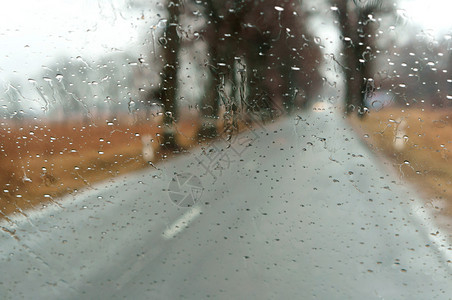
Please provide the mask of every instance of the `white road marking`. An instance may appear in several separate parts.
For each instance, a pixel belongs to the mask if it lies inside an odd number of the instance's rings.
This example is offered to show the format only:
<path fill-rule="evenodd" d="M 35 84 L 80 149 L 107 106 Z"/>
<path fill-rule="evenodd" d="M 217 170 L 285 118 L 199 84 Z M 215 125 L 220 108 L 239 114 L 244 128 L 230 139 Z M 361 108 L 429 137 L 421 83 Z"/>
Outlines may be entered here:
<path fill-rule="evenodd" d="M 146 266 L 146 262 L 153 260 L 156 256 L 163 252 L 162 244 L 154 247 L 153 250 L 146 254 L 146 257 L 142 256 L 139 257 L 126 272 L 124 272 L 121 276 L 116 282 L 117 289 L 120 290 L 128 283 L 132 281 L 135 276 L 141 272 Z M 200 207 L 195 206 L 186 212 L 170 226 L 162 234 L 165 239 L 170 239 L 182 231 L 196 218 L 200 215 L 201 211 Z"/>
<path fill-rule="evenodd" d="M 187 228 L 189 224 L 201 214 L 201 210 L 200 207 L 194 207 L 192 208 L 186 212 L 177 220 L 162 233 L 163 237 L 167 239 L 171 239 L 186 228 Z"/>

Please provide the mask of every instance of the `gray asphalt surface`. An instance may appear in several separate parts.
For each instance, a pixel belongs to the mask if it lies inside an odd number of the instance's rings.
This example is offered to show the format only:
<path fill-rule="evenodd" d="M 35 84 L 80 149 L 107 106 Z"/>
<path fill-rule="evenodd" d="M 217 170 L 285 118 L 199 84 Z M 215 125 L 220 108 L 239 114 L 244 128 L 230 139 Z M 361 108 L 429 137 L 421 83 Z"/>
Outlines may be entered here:
<path fill-rule="evenodd" d="M 46 209 L 30 214 L 29 218 L 15 219 L 13 223 L 3 222 L 0 234 L 0 299 L 11 299 L 292 299 L 452 299 L 450 244 L 437 229 L 415 194 L 401 185 L 398 178 L 376 160 L 339 116 L 327 110 L 285 119 L 272 124 L 267 124 L 233 138 L 231 145 L 224 141 L 215 143 L 203 152 L 199 149 L 153 168 L 98 185 L 75 196 L 68 196 Z"/>

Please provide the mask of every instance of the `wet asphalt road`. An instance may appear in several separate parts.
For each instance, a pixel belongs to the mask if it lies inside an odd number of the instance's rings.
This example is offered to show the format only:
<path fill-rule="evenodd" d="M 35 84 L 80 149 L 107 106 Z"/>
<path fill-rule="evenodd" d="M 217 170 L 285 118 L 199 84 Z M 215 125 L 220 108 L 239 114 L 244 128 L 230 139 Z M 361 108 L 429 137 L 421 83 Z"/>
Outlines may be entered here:
<path fill-rule="evenodd" d="M 4 230 L 0 232 L 0 299 L 13 299 L 290 299 L 452 299 L 451 252 L 449 242 L 435 225 L 414 192 L 400 184 L 400 179 L 370 153 L 341 118 L 327 110 L 289 118 L 275 123 L 262 125 L 233 139 L 231 145 L 224 141 L 215 142 L 203 152 L 199 149 L 153 168 L 97 185 L 75 196 L 68 196 L 46 209 L 2 224 Z"/>

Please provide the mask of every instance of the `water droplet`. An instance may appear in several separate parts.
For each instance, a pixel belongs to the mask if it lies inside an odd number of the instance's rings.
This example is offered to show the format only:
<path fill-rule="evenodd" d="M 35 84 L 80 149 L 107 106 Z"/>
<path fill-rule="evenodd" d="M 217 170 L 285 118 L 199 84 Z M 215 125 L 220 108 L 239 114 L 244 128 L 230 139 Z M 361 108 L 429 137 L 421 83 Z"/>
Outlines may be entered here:
<path fill-rule="evenodd" d="M 60 82 L 61 82 L 64 76 L 62 74 L 58 74 L 54 77 Z"/>
<path fill-rule="evenodd" d="M 283 9 L 285 8 L 283 8 L 279 6 L 275 6 L 274 9 L 280 12 L 285 10 Z"/>
<path fill-rule="evenodd" d="M 161 36 L 158 40 L 161 45 L 165 46 L 167 43 L 167 42 L 166 38 L 162 37 Z"/>

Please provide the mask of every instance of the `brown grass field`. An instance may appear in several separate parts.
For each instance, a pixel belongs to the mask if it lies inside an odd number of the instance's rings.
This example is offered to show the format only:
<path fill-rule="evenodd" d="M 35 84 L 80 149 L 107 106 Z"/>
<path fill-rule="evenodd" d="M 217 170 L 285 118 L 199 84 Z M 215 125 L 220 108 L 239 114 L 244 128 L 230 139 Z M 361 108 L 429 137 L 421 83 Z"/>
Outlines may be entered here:
<path fill-rule="evenodd" d="M 101 120 L 92 120 L 87 125 L 79 121 L 54 122 L 48 121 L 36 121 L 19 124 L 0 123 L 0 219 L 13 214 L 26 214 L 27 209 L 42 206 L 61 196 L 110 178 L 150 166 L 142 157 L 142 136 L 149 135 L 153 136 L 157 156 L 152 163 L 157 163 L 172 154 L 159 149 L 158 136 L 162 131 L 157 122 L 133 123 L 126 116 L 111 123 Z M 390 159 L 401 177 L 414 183 L 429 201 L 436 199 L 445 201 L 447 205 L 444 213 L 452 214 L 452 110 L 432 110 L 389 108 L 378 112 L 371 111 L 362 121 L 351 117 L 350 122 L 361 137 L 376 153 L 383 154 Z M 199 125 L 187 118 L 178 123 L 178 142 L 186 149 L 200 142 L 196 135 Z"/>
<path fill-rule="evenodd" d="M 0 219 L 12 214 L 26 214 L 27 209 L 44 205 L 65 194 L 72 193 L 78 189 L 89 186 L 94 183 L 149 166 L 142 156 L 142 136 L 151 135 L 154 139 L 156 154 L 155 163 L 170 155 L 167 151 L 161 151 L 158 145 L 158 134 L 162 131 L 156 122 L 140 123 L 134 124 L 125 116 L 110 123 L 103 120 L 92 120 L 87 124 L 77 121 L 56 122 L 46 121 L 35 121 L 18 124 L 4 122 L 0 124 L 0 161 L 1 165 L 0 182 Z M 181 122 L 178 126 L 178 140 L 183 146 L 187 147 L 195 143 L 194 135 L 197 130 L 197 125 L 187 120 Z"/>
<path fill-rule="evenodd" d="M 434 199 L 444 201 L 446 207 L 442 213 L 452 215 L 452 109 L 434 110 L 408 109 L 393 107 L 376 112 L 372 111 L 362 120 L 353 117 L 350 121 L 361 137 L 375 153 L 382 153 L 391 160 L 394 166 L 401 176 L 414 184 L 424 196 L 427 201 L 432 203 Z"/>
<path fill-rule="evenodd" d="M 151 166 L 143 156 L 143 146 L 142 137 L 153 137 L 152 147 L 156 155 L 152 162 L 152 166 L 181 152 L 160 148 L 162 130 L 161 117 L 156 117 L 153 121 L 137 122 L 128 114 L 118 116 L 111 122 L 104 119 L 91 119 L 85 125 L 81 120 L 59 122 L 38 120 L 19 123 L 0 121 L 0 163 L 1 167 L 0 180 L 0 219 L 9 217 L 16 214 L 26 215 L 28 209 L 44 207 L 50 202 L 57 202 L 59 197 L 70 194 L 104 180 Z M 188 151 L 193 147 L 205 145 L 210 142 L 210 138 L 198 136 L 200 121 L 198 115 L 188 111 L 182 115 L 176 126 L 176 140 L 181 149 Z M 239 132 L 252 128 L 239 119 Z M 217 123 L 219 133 L 224 131 L 224 120 L 221 116 Z"/>

